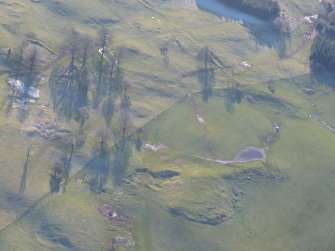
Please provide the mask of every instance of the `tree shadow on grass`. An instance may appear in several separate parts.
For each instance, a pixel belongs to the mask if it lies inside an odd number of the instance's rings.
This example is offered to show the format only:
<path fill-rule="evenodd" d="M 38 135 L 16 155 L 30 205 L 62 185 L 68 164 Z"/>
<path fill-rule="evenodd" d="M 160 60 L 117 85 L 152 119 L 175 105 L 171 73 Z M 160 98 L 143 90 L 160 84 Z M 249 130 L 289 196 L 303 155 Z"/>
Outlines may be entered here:
<path fill-rule="evenodd" d="M 115 99 L 112 97 L 107 97 L 104 102 L 103 104 L 102 111 L 103 116 L 107 125 L 110 125 L 114 114 L 115 104 Z"/>
<path fill-rule="evenodd" d="M 86 68 L 78 69 L 75 65 L 74 68 L 71 72 L 72 75 L 65 75 L 57 68 L 50 78 L 50 85 L 51 95 L 53 102 L 53 106 L 54 110 L 59 116 L 68 120 L 74 119 L 79 121 L 80 117 L 79 109 L 88 105 L 88 73 Z"/>
<path fill-rule="evenodd" d="M 131 141 L 130 139 L 126 139 L 116 144 L 114 151 L 114 156 L 113 163 L 111 171 L 113 182 L 116 186 L 120 186 L 123 184 L 126 172 L 129 165 L 129 161 L 131 154 Z"/>
<path fill-rule="evenodd" d="M 58 193 L 60 190 L 62 182 L 64 182 L 63 185 L 63 193 L 65 193 L 68 182 L 69 176 L 71 171 L 73 155 L 74 151 L 74 143 L 72 143 L 69 151 L 69 155 L 67 152 L 63 154 L 62 155 L 55 163 L 52 169 L 49 182 L 50 190 L 51 193 Z"/>
<path fill-rule="evenodd" d="M 89 174 L 91 178 L 90 177 L 89 183 L 91 190 L 97 193 L 105 192 L 105 188 L 104 187 L 106 184 L 108 180 L 110 174 L 111 160 L 111 153 L 105 141 L 101 140 L 99 148 L 97 151 L 97 157 L 93 163 L 89 166 L 88 171 Z"/>
<path fill-rule="evenodd" d="M 205 69 L 207 68 L 203 69 L 199 69 L 197 74 L 198 80 L 201 86 L 201 96 L 203 101 L 206 102 L 212 97 L 213 93 L 213 88 L 215 84 L 216 79 L 215 78 L 215 69 L 211 68 Z"/>
<path fill-rule="evenodd" d="M 228 88 L 224 90 L 224 96 L 225 106 L 226 110 L 230 113 L 233 113 L 235 110 L 235 104 L 239 104 L 241 103 L 243 94 L 242 93 L 238 88 L 234 87 L 228 87 Z"/>
<path fill-rule="evenodd" d="M 20 183 L 20 185 L 18 193 L 21 197 L 24 193 L 26 188 L 26 182 L 28 174 L 28 163 L 30 155 L 30 149 L 28 149 L 27 152 L 26 160 L 23 168 L 23 172 L 21 176 Z"/>

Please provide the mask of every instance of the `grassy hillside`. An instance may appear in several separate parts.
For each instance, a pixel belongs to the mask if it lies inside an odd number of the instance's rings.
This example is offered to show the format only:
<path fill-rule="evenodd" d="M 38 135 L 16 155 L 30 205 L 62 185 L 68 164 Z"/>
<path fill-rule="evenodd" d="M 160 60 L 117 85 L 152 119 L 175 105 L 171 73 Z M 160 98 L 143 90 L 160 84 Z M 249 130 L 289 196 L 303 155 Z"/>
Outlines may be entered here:
<path fill-rule="evenodd" d="M 102 1 L 79 0 L 43 1 L 38 2 L 13 0 L 1 3 L 0 14 L 3 18 L 0 31 L 1 96 L 0 101 L 1 140 L 0 163 L 0 250 L 106 250 L 114 248 L 118 250 L 275 250 L 331 250 L 334 244 L 332 239 L 334 202 L 332 181 L 334 156 L 331 150 L 334 146 L 333 129 L 335 118 L 332 108 L 333 94 L 321 81 L 305 76 L 309 58 L 310 42 L 303 41 L 303 34 L 309 26 L 304 24 L 291 37 L 275 36 L 262 28 L 229 21 L 199 10 L 194 3 L 175 1 Z M 33 49 L 38 51 L 39 65 L 32 86 L 40 89 L 40 98 L 26 111 L 13 108 L 13 102 L 23 97 L 12 94 L 8 79 L 24 69 L 18 78 L 27 77 Z M 104 26 L 113 39 L 106 49 L 102 85 L 109 84 L 112 55 L 119 55 L 118 64 L 123 73 L 122 90 L 109 95 L 107 88 L 98 91 L 100 47 L 98 32 Z M 238 152 L 249 146 L 263 148 L 268 160 L 224 165 L 224 161 L 232 160 Z M 63 132 L 71 132 L 63 140 L 49 141 L 45 139 L 54 129 L 43 130 L 42 137 L 26 137 L 24 132 L 47 123 L 55 124 Z M 76 33 L 93 38 L 93 46 L 86 67 L 82 67 L 83 49 L 76 53 L 71 68 L 72 50 L 83 46 L 82 42 L 65 44 Z M 309 12 L 314 2 L 280 0 L 280 5 L 297 19 Z M 85 121 L 83 126 L 77 102 L 81 92 L 75 87 L 81 84 L 86 88 Z M 67 181 L 65 171 L 57 169 L 61 161 L 68 159 L 74 141 L 73 153 Z M 59 176 L 61 180 L 59 192 L 50 193 L 50 183 Z M 106 204 L 118 208 L 108 216 L 102 214 L 100 208 Z M 204 63 L 199 55 L 209 50 L 210 63 Z M 8 48 L 12 48 L 13 64 L 9 64 L 7 58 Z M 88 76 L 84 81 L 73 80 L 76 74 Z M 278 135 L 274 130 L 274 124 L 280 125 L 281 131 Z M 24 60 L 19 60 L 22 47 Z M 56 81 L 48 81 L 56 74 Z M 125 217 L 121 220 L 114 213 Z M 252 67 L 245 67 L 244 61 Z"/>

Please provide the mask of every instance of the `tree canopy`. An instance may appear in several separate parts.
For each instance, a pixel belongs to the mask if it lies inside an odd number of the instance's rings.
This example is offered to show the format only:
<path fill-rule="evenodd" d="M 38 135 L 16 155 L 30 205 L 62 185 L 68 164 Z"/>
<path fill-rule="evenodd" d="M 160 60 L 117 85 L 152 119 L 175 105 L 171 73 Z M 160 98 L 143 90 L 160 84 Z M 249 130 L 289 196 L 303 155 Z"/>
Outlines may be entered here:
<path fill-rule="evenodd" d="M 316 25 L 316 30 L 318 34 L 314 40 L 311 51 L 311 66 L 314 71 L 319 71 L 323 69 L 326 69 L 331 71 L 335 71 L 335 18 L 334 11 L 330 5 L 327 9 L 328 13 L 327 15 L 319 15 L 318 21 Z"/>

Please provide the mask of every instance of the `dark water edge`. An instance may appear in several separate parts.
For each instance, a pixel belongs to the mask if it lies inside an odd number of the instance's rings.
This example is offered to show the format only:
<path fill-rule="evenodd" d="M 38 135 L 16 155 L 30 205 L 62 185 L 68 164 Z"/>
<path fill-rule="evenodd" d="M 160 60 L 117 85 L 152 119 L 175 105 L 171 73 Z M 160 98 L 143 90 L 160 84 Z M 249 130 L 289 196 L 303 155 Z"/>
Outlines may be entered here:
<path fill-rule="evenodd" d="M 262 46 L 266 46 L 270 48 L 277 47 L 281 47 L 285 42 L 285 40 L 289 38 L 288 35 L 284 35 L 275 30 L 272 24 L 272 21 L 266 21 L 249 14 L 243 12 L 239 10 L 235 9 L 216 0 L 196 0 L 192 2 L 201 10 L 210 13 L 220 18 L 224 21 L 231 22 L 236 22 L 244 27 L 249 30 L 249 32 L 256 42 L 258 44 Z"/>

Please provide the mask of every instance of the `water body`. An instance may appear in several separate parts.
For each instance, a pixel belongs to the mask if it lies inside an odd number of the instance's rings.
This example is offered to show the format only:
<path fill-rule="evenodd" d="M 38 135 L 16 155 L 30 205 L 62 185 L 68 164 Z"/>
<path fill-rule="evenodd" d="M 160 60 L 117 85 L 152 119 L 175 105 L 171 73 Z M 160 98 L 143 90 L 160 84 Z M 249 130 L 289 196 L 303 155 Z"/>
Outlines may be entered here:
<path fill-rule="evenodd" d="M 270 29 L 270 23 L 251 15 L 240 11 L 224 4 L 216 0 L 196 0 L 196 5 L 201 9 L 211 12 L 228 20 L 235 21 L 237 21 L 241 23 L 247 23 L 251 25 L 262 27 L 269 29 Z"/>
<path fill-rule="evenodd" d="M 237 22 L 248 29 L 250 33 L 257 43 L 262 46 L 273 47 L 281 47 L 285 41 L 286 37 L 279 34 L 273 29 L 271 21 L 266 21 L 228 6 L 216 0 L 196 0 L 195 3 L 199 9 L 213 14 L 221 18 L 226 21 Z"/>
<path fill-rule="evenodd" d="M 265 149 L 258 148 L 251 146 L 240 151 L 236 156 L 233 161 L 236 162 L 245 162 L 258 160 L 265 161 L 266 159 L 266 154 L 264 150 Z"/>

